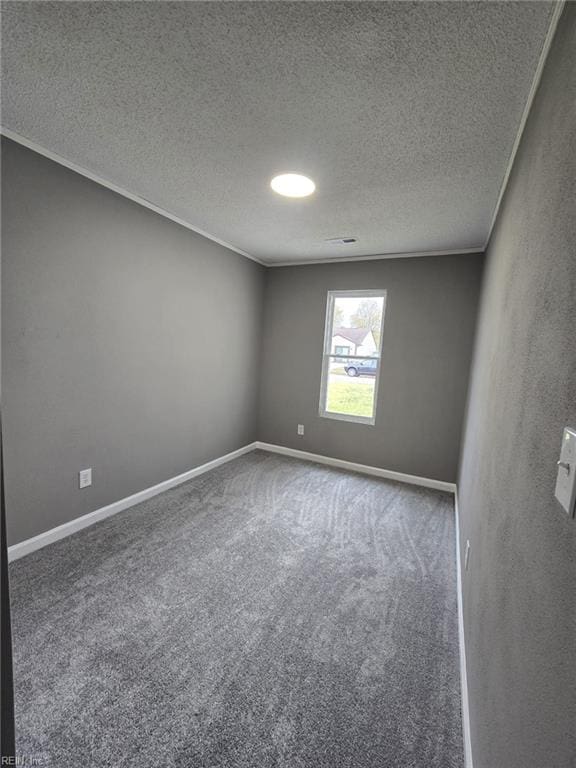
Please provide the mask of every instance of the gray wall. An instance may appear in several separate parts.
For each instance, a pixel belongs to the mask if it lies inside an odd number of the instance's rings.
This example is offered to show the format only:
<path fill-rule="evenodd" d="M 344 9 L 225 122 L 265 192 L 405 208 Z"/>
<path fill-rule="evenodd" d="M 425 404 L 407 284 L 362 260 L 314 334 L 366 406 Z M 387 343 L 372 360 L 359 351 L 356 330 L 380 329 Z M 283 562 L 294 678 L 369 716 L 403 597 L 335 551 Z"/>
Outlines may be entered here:
<path fill-rule="evenodd" d="M 472 546 L 469 571 L 463 574 L 465 619 L 474 768 L 573 768 L 576 764 L 576 521 L 570 520 L 554 498 L 556 468 L 563 426 L 576 424 L 576 4 L 570 3 L 565 8 L 528 121 L 489 249 L 459 483 L 462 544 L 469 537 Z"/>
<path fill-rule="evenodd" d="M 260 440 L 406 473 L 455 482 L 483 259 L 481 255 L 460 255 L 276 268 L 267 271 L 263 336 L 263 368 L 258 436 Z M 318 416 L 325 310 L 328 289 L 363 289 L 384 287 L 387 291 L 381 373 L 375 426 L 333 420 Z M 297 423 L 305 424 L 305 437 L 297 437 Z"/>
<path fill-rule="evenodd" d="M 14 143 L 3 141 L 3 372 L 7 500 L 10 544 L 25 539 L 224 454 L 255 440 L 258 365 L 264 268 Z M 92 466 L 93 487 L 78 491 L 77 471 Z"/>

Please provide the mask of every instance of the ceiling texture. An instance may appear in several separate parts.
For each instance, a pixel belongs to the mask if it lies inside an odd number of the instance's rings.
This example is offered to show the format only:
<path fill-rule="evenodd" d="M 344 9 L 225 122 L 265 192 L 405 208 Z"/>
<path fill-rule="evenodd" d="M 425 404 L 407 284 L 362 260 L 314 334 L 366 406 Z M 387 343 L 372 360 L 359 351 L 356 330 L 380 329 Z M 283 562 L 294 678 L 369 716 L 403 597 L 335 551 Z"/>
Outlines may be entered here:
<path fill-rule="evenodd" d="M 553 3 L 482 2 L 6 2 L 2 8 L 3 77 L 2 127 L 160 208 L 233 247 L 268 264 L 342 257 L 483 248 L 554 9 Z M 305 173 L 317 183 L 315 195 L 305 199 L 283 199 L 269 189 L 270 178 L 281 172 Z M 329 238 L 356 237 L 358 242 L 347 247 L 324 242 Z"/>

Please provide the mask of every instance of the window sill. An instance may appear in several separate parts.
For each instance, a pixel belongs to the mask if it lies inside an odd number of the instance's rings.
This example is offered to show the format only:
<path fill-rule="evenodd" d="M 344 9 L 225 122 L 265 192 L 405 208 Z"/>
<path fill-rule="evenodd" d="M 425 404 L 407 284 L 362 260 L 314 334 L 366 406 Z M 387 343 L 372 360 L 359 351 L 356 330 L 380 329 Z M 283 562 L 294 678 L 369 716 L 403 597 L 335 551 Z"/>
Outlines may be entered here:
<path fill-rule="evenodd" d="M 371 426 L 375 425 L 375 417 L 367 417 L 357 416 L 326 411 L 320 411 L 319 414 L 320 417 L 334 420 L 350 422 Z"/>

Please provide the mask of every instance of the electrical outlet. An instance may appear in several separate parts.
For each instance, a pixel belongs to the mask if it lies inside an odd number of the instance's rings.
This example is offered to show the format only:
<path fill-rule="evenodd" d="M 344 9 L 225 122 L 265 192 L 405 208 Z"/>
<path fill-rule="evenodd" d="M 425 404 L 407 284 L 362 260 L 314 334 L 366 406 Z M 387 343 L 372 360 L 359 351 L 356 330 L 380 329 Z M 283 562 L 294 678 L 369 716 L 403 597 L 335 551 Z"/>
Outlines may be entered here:
<path fill-rule="evenodd" d="M 79 472 L 79 488 L 82 489 L 92 485 L 92 468 L 87 468 Z"/>
<path fill-rule="evenodd" d="M 304 425 L 302 424 L 298 424 L 297 429 L 297 433 L 299 436 L 303 436 L 304 434 Z"/>
<path fill-rule="evenodd" d="M 465 556 L 465 564 L 464 562 L 465 571 L 468 571 L 469 560 L 471 548 L 470 541 L 468 540 L 466 541 Z"/>

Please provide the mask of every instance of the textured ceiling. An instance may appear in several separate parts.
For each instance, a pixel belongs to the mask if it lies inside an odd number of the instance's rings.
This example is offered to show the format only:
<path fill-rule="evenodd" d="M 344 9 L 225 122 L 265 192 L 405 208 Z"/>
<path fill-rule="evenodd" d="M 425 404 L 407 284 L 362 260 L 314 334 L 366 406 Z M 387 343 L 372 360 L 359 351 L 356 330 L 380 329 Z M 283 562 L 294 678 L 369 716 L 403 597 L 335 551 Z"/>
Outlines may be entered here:
<path fill-rule="evenodd" d="M 268 263 L 328 257 L 483 247 L 553 8 L 549 3 L 481 2 L 418 2 L 10 2 L 3 4 L 3 126 L 153 203 L 193 225 Z M 305 173 L 315 180 L 318 190 L 311 199 L 282 199 L 268 189 L 271 176 L 288 171 Z M 323 242 L 339 236 L 355 236 L 359 242 L 345 248 Z"/>

